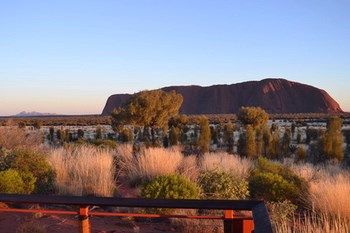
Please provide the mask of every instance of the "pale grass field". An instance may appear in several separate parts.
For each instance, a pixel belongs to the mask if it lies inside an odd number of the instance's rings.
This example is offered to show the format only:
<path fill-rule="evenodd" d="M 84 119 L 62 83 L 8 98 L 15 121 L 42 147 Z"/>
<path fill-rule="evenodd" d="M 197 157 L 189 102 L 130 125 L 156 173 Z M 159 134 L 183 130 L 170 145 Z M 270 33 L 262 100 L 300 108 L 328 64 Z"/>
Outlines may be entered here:
<path fill-rule="evenodd" d="M 99 149 L 93 146 L 80 146 L 76 147 L 71 147 L 55 149 L 50 152 L 49 160 L 56 174 L 55 187 L 59 194 L 82 195 L 91 195 L 108 197 L 113 196 L 115 189 L 115 166 L 112 152 L 104 149 Z"/>

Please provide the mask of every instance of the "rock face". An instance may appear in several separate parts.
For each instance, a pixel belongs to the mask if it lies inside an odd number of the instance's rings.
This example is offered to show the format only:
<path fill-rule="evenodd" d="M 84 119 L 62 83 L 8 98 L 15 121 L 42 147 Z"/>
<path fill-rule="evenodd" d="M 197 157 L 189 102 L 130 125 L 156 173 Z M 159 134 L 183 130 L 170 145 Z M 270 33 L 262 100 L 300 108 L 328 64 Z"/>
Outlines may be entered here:
<path fill-rule="evenodd" d="M 195 86 L 173 86 L 162 88 L 162 90 L 167 91 L 174 90 L 183 95 L 184 99 L 180 112 L 184 114 L 220 114 L 237 113 L 241 106 L 257 106 L 261 107 L 270 113 L 338 113 L 343 112 L 338 103 L 325 91 L 312 86 L 290 81 L 283 79 L 266 79 L 259 81 L 252 81 L 229 85 L 216 85 L 207 87 Z M 113 109 L 121 106 L 128 101 L 131 96 L 130 94 L 119 94 L 109 97 L 102 114 L 107 115 L 111 114 Z"/>

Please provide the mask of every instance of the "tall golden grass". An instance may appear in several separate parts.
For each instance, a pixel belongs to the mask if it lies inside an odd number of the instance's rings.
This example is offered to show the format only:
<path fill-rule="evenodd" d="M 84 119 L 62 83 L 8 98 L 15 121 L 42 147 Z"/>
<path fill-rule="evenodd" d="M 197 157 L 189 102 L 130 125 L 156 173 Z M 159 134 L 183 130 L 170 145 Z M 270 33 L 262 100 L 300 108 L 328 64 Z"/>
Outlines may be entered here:
<path fill-rule="evenodd" d="M 333 216 L 328 214 L 320 213 L 308 213 L 303 216 L 295 217 L 290 221 L 286 221 L 281 223 L 274 226 L 276 233 L 350 233 L 350 223 L 349 219 L 338 216 Z"/>
<path fill-rule="evenodd" d="M 137 155 L 130 157 L 130 155 L 124 154 L 124 158 L 120 160 L 123 161 L 121 169 L 123 174 L 130 183 L 134 184 L 138 184 L 141 182 L 149 180 L 161 175 L 175 174 L 176 173 L 183 158 L 183 156 L 180 151 L 176 148 L 165 149 L 163 148 L 147 148 Z"/>
<path fill-rule="evenodd" d="M 0 127 L 0 148 L 3 147 L 10 150 L 12 149 L 21 148 L 26 148 L 37 149 L 41 146 L 42 146 L 43 139 L 43 135 L 39 132 L 28 132 L 23 129 L 19 128 L 18 126 L 12 125 L 11 124 L 4 127 Z"/>
<path fill-rule="evenodd" d="M 204 155 L 201 162 L 201 169 L 205 171 L 208 170 L 215 170 L 217 169 L 232 173 L 238 177 L 242 178 L 246 178 L 248 177 L 250 172 L 253 165 L 253 161 L 247 158 L 243 158 L 238 156 L 239 155 L 232 155 L 225 152 L 219 152 L 215 153 L 208 153 L 204 154 Z"/>
<path fill-rule="evenodd" d="M 85 195 L 91 195 L 108 197 L 113 195 L 116 187 L 114 178 L 115 174 L 115 168 L 113 154 L 112 152 L 105 149 L 99 149 L 93 146 L 73 146 L 51 150 L 49 158 L 50 163 L 56 173 L 55 186 L 58 194 L 67 194 L 80 196 Z"/>

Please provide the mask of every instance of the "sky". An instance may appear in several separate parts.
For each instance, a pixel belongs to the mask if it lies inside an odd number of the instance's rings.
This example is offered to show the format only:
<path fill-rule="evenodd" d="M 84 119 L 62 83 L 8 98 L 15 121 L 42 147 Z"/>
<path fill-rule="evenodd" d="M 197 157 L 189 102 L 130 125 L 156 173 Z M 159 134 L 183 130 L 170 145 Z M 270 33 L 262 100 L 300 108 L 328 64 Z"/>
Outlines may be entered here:
<path fill-rule="evenodd" d="M 0 115 L 11 115 L 23 111 L 34 111 L 64 114 L 100 114 L 107 99 L 111 94 L 128 93 L 171 85 L 194 85 L 231 84 L 245 81 L 279 77 L 316 86 L 329 92 L 340 104 L 343 109 L 350 112 L 350 1 L 346 0 L 241 1 L 209 0 L 91 0 L 29 1 L 10 0 L 0 2 Z"/>

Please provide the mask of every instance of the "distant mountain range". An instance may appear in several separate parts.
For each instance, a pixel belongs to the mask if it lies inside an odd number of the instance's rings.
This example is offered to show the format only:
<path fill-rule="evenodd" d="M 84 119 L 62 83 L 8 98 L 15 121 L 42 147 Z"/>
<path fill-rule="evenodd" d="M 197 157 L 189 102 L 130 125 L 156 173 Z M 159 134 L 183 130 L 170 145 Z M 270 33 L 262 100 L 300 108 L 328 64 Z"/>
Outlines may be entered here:
<path fill-rule="evenodd" d="M 46 113 L 34 112 L 36 111 L 30 112 L 23 111 L 15 115 L 15 117 L 27 117 L 42 116 L 53 116 L 57 114 L 52 113 Z"/>
<path fill-rule="evenodd" d="M 257 106 L 261 107 L 270 113 L 339 113 L 343 112 L 338 103 L 325 91 L 312 86 L 282 79 L 266 79 L 259 81 L 251 81 L 229 85 L 217 85 L 205 87 L 197 86 L 173 86 L 160 88 L 165 91 L 170 91 L 174 90 L 179 93 L 185 98 L 182 106 L 180 112 L 184 114 L 222 114 L 237 113 L 242 106 Z M 119 107 L 126 103 L 132 95 L 130 94 L 117 94 L 109 97 L 103 111 L 102 115 L 109 115 L 114 109 Z"/>

